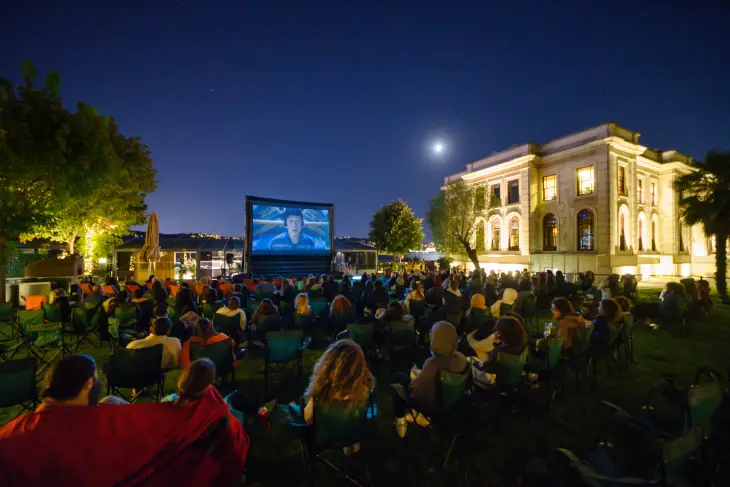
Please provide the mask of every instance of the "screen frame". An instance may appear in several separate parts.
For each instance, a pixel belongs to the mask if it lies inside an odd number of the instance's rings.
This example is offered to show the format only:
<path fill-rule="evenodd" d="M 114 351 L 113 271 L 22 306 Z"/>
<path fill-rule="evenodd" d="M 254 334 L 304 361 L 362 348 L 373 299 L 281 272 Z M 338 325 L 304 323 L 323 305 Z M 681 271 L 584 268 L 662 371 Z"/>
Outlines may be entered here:
<path fill-rule="evenodd" d="M 261 258 L 270 258 L 279 255 L 283 255 L 292 256 L 303 259 L 326 256 L 333 257 L 335 253 L 334 245 L 335 241 L 334 214 L 334 204 L 328 203 L 308 202 L 267 198 L 246 195 L 245 200 L 245 249 L 247 260 Z M 296 207 L 328 210 L 330 231 L 329 233 L 330 247 L 328 252 L 312 254 L 282 254 L 270 253 L 254 255 L 252 251 L 253 219 L 253 205 L 259 204 L 275 206 Z"/>

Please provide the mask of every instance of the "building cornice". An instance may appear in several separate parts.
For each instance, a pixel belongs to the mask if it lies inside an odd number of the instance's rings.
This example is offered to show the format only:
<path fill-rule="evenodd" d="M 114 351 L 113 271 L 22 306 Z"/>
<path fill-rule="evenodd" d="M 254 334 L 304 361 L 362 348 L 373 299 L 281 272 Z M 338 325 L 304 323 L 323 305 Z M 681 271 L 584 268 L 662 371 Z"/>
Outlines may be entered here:
<path fill-rule="evenodd" d="M 647 149 L 646 147 L 626 141 L 626 140 L 616 136 L 611 136 L 603 139 L 604 142 L 609 146 L 623 151 L 636 156 L 643 154 Z"/>
<path fill-rule="evenodd" d="M 538 156 L 534 154 L 528 154 L 523 156 L 522 156 L 515 159 L 469 173 L 461 175 L 461 179 L 468 182 L 499 172 L 511 169 L 515 169 L 521 166 L 526 165 L 538 158 Z"/>

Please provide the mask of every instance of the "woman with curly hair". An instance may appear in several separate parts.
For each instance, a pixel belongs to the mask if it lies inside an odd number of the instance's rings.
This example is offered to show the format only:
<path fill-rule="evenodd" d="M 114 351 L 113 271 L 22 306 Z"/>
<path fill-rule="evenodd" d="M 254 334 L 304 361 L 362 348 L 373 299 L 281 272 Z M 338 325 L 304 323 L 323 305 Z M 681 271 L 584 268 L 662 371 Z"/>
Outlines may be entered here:
<path fill-rule="evenodd" d="M 373 377 L 369 370 L 364 354 L 360 346 L 351 340 L 340 340 L 331 344 L 315 364 L 310 382 L 305 395 L 306 405 L 304 409 L 304 420 L 308 423 L 313 422 L 315 402 L 317 407 L 326 409 L 334 405 L 346 412 L 360 409 L 367 406 L 374 383 Z"/>

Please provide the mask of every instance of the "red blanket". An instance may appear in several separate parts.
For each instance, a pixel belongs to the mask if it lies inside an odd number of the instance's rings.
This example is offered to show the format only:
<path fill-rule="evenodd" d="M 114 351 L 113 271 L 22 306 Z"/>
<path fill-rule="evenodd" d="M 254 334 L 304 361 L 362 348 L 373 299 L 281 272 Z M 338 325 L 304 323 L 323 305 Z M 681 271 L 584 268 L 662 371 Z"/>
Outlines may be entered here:
<path fill-rule="evenodd" d="M 182 408 L 171 403 L 128 405 L 102 405 L 95 407 L 54 407 L 27 414 L 0 429 L 0 484 L 10 486 L 46 486 L 53 485 L 82 487 L 139 486 L 233 485 L 234 480 L 242 474 L 250 442 L 240 422 L 233 417 L 218 392 L 212 386 L 203 398 Z"/>

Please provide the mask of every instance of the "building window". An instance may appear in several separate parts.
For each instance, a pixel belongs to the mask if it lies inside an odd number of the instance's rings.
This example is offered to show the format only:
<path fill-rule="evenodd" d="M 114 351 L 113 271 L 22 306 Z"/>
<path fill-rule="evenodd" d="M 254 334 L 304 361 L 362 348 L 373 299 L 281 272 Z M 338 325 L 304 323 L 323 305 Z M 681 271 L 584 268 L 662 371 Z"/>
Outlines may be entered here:
<path fill-rule="evenodd" d="M 638 248 L 639 252 L 644 250 L 643 240 L 644 222 L 642 218 L 639 218 L 638 223 Z"/>
<path fill-rule="evenodd" d="M 637 185 L 638 201 L 640 204 L 644 204 L 645 200 L 644 199 L 644 180 L 642 179 L 638 179 L 637 181 Z"/>
<path fill-rule="evenodd" d="M 656 206 L 657 202 L 656 187 L 656 183 L 654 182 L 650 182 L 650 199 L 651 205 Z"/>
<path fill-rule="evenodd" d="M 619 166 L 618 169 L 618 194 L 622 196 L 627 196 L 626 187 L 626 168 L 623 166 Z"/>
<path fill-rule="evenodd" d="M 501 223 L 499 219 L 494 219 L 491 223 L 491 235 L 490 250 L 499 251 L 501 247 L 500 242 L 501 235 L 500 232 L 501 228 Z"/>
<path fill-rule="evenodd" d="M 626 250 L 626 245 L 625 222 L 625 217 L 622 212 L 619 217 L 619 248 L 622 252 Z"/>
<path fill-rule="evenodd" d="M 508 181 L 508 204 L 514 204 L 519 203 L 519 180 Z"/>
<path fill-rule="evenodd" d="M 683 252 L 687 249 L 685 247 L 683 226 L 682 225 L 681 220 L 678 224 L 679 232 L 679 252 Z"/>
<path fill-rule="evenodd" d="M 657 222 L 655 218 L 652 218 L 651 229 L 651 251 L 656 252 L 657 250 L 656 242 Z"/>
<path fill-rule="evenodd" d="M 517 217 L 513 217 L 509 223 L 509 243 L 508 250 L 513 251 L 519 250 L 519 220 Z"/>
<path fill-rule="evenodd" d="M 588 166 L 577 169 L 577 189 L 578 195 L 590 194 L 594 193 L 595 185 L 594 166 Z"/>
<path fill-rule="evenodd" d="M 558 235 L 557 224 L 557 219 L 554 213 L 548 213 L 543 220 L 543 251 L 557 251 L 557 239 Z"/>
<path fill-rule="evenodd" d="M 557 176 L 555 175 L 543 176 L 543 197 L 544 201 L 556 200 L 557 195 Z"/>
<path fill-rule="evenodd" d="M 495 184 L 491 185 L 491 193 L 492 197 L 497 199 L 501 199 L 501 189 L 500 184 Z"/>
<path fill-rule="evenodd" d="M 477 252 L 483 252 L 486 250 L 485 245 L 486 238 L 485 237 L 485 231 L 483 223 L 479 221 L 476 233 L 476 248 Z"/>
<path fill-rule="evenodd" d="M 707 236 L 706 239 L 706 246 L 707 254 L 708 256 L 714 254 L 715 252 L 714 248 L 715 238 L 714 236 Z"/>
<path fill-rule="evenodd" d="M 584 209 L 577 214 L 578 232 L 578 251 L 594 251 L 594 237 L 595 233 L 594 220 L 594 216 L 592 210 Z"/>
<path fill-rule="evenodd" d="M 475 201 L 474 203 L 475 207 L 475 211 L 483 211 L 485 208 L 486 195 L 484 186 L 478 186 L 475 190 L 474 195 Z"/>

